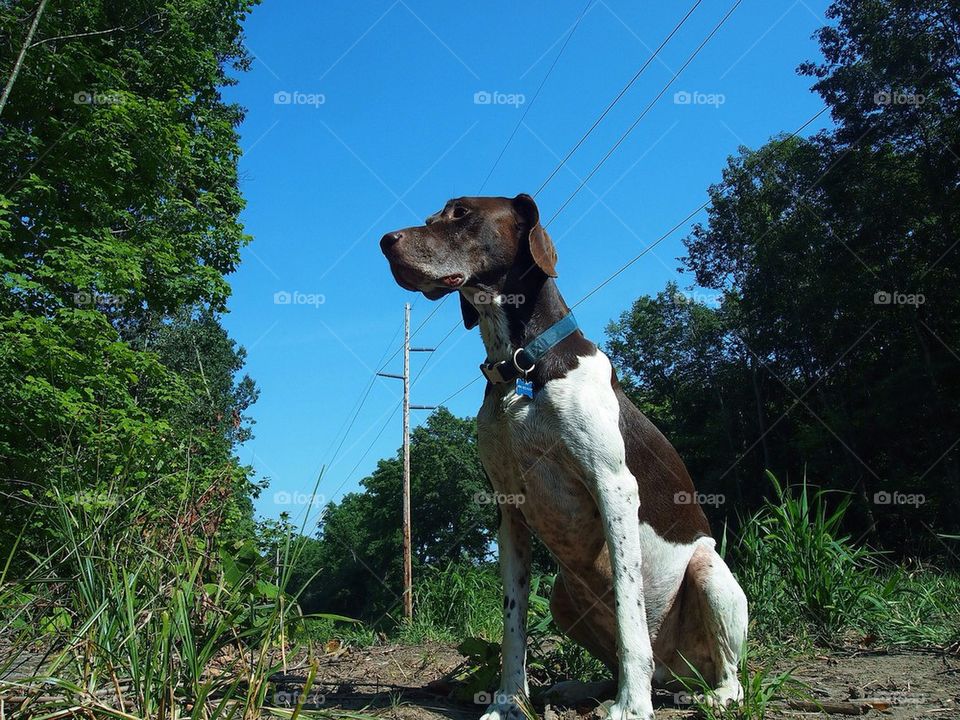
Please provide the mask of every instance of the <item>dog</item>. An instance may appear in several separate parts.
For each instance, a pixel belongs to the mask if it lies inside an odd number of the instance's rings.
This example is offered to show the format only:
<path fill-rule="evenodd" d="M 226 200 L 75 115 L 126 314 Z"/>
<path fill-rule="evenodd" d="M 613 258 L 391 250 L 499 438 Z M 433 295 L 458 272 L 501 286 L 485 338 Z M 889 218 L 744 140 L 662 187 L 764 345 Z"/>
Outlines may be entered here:
<path fill-rule="evenodd" d="M 477 420 L 479 455 L 498 497 L 523 497 L 523 503 L 501 504 L 498 543 L 504 592 L 501 688 L 481 720 L 517 720 L 523 716 L 517 701 L 529 693 L 526 674 L 526 627 L 531 559 L 530 532 L 540 537 L 560 567 L 549 604 L 556 624 L 564 633 L 604 663 L 618 680 L 616 697 L 608 712 L 613 720 L 653 719 L 652 687 L 668 687 L 677 677 L 690 677 L 694 668 L 713 689 L 711 701 L 725 703 L 742 699 L 737 667 L 745 650 L 748 616 L 746 596 L 718 552 L 689 475 L 675 448 L 624 394 L 608 357 L 579 330 L 556 285 L 557 249 L 540 222 L 538 205 L 529 194 L 513 197 L 464 197 L 450 200 L 423 225 L 386 233 L 379 243 L 398 285 L 434 300 L 457 291 L 465 328 L 479 327 L 488 358 L 481 369 L 488 380 Z"/>

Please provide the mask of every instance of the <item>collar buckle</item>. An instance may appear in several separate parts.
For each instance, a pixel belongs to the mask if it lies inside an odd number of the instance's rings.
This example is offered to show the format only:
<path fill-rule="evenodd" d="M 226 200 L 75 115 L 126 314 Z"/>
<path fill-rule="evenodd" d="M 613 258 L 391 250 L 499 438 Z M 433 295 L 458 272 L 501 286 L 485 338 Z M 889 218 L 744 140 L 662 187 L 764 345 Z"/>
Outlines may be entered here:
<path fill-rule="evenodd" d="M 504 377 L 502 370 L 507 366 L 506 361 L 500 361 L 498 362 L 481 364 L 479 368 L 488 381 L 494 384 L 502 384 L 508 382 L 511 378 Z"/>
<path fill-rule="evenodd" d="M 493 384 L 501 384 L 510 382 L 519 377 L 527 378 L 529 374 L 535 369 L 537 360 L 544 356 L 549 350 L 570 335 L 578 330 L 578 325 L 571 311 L 564 317 L 528 343 L 526 347 L 521 347 L 515 350 L 511 359 L 481 364 L 480 369 L 485 378 Z M 522 367 L 521 362 L 529 362 L 529 367 Z"/>

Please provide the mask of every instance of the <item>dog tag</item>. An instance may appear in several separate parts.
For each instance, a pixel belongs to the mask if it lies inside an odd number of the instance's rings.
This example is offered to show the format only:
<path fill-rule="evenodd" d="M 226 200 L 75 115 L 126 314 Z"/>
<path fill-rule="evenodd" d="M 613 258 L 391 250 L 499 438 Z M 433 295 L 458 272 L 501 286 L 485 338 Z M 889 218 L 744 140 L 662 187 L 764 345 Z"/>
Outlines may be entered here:
<path fill-rule="evenodd" d="M 533 381 L 529 381 L 522 378 L 516 378 L 516 395 L 523 396 L 533 399 L 534 396 Z"/>

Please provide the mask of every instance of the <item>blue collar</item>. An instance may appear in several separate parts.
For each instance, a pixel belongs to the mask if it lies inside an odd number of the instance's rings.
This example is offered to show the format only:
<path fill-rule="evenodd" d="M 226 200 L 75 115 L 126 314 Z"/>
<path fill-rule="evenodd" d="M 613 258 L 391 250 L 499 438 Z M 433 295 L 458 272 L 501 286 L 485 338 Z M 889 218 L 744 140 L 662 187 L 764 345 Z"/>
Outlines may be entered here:
<path fill-rule="evenodd" d="M 483 374 L 491 383 L 498 384 L 507 383 L 521 376 L 525 378 L 534 368 L 537 362 L 551 349 L 579 329 L 574 314 L 570 312 L 561 319 L 535 338 L 524 347 L 519 348 L 514 352 L 512 359 L 483 364 L 479 367 Z"/>

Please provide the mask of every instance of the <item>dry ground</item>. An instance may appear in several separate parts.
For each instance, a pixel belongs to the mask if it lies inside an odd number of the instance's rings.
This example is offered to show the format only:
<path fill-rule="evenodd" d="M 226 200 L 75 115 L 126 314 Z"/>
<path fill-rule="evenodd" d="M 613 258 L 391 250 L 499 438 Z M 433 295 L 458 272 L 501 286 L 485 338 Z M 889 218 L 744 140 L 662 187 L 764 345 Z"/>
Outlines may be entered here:
<path fill-rule="evenodd" d="M 865 711 L 864 717 L 897 719 L 930 718 L 960 720 L 960 657 L 934 653 L 907 652 L 879 653 L 850 652 L 811 656 L 777 663 L 777 670 L 792 669 L 794 676 L 811 688 L 811 698 L 833 710 L 829 713 L 780 707 L 767 715 L 771 718 L 838 718 L 840 710 Z M 321 659 L 318 680 L 323 686 L 312 699 L 326 711 L 355 710 L 397 720 L 476 720 L 482 712 L 483 706 L 451 700 L 453 685 L 447 678 L 464 660 L 454 648 L 440 644 L 391 645 L 368 648 L 338 648 Z M 672 695 L 658 695 L 657 720 L 695 717 L 695 711 L 674 705 Z M 546 708 L 547 719 L 588 720 L 598 717 L 595 706 L 572 708 Z M 278 685 L 279 693 L 288 692 L 287 698 L 294 698 L 298 685 Z M 303 672 L 291 669 L 292 676 Z"/>
<path fill-rule="evenodd" d="M 766 716 L 776 720 L 806 718 L 810 720 L 845 717 L 837 711 L 865 709 L 863 717 L 894 720 L 933 718 L 960 720 L 960 655 L 933 652 L 873 652 L 851 651 L 778 660 L 775 671 L 789 670 L 810 689 L 811 698 L 833 710 L 830 714 L 780 706 Z M 341 711 L 357 711 L 391 720 L 478 720 L 485 706 L 452 699 L 457 682 L 449 680 L 465 659 L 450 645 L 431 643 L 419 645 L 385 645 L 365 648 L 329 646 L 321 649 L 316 683 L 304 707 L 322 709 L 335 716 Z M 295 702 L 306 672 L 304 663 L 293 660 L 286 676 L 274 688 L 273 698 L 279 706 Z M 599 720 L 596 702 L 575 708 L 536 707 L 544 720 Z M 662 693 L 656 697 L 657 720 L 674 720 L 697 717 L 693 709 L 675 705 L 671 694 Z M 6 679 L 33 675 L 42 658 L 31 653 L 17 653 L 10 648 L 1 648 L 7 658 L 12 651 L 16 666 L 7 670 Z"/>

